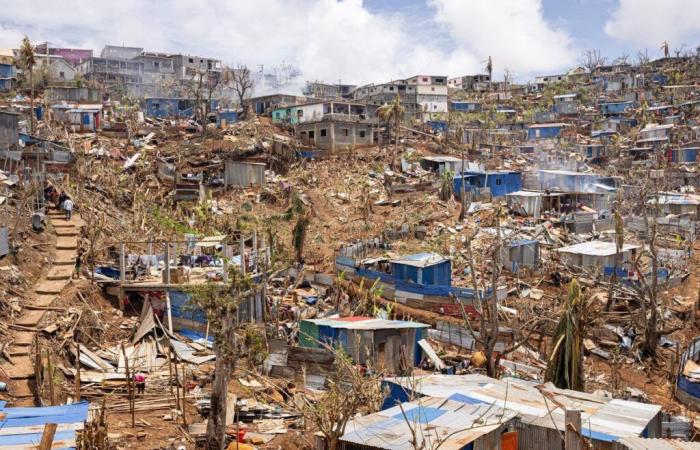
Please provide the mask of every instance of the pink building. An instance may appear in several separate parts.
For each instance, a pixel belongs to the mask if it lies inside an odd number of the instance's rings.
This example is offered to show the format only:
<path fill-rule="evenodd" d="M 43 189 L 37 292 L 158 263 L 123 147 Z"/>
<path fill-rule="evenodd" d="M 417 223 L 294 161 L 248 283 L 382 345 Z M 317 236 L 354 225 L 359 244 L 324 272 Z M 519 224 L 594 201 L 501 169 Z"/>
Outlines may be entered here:
<path fill-rule="evenodd" d="M 93 49 L 82 49 L 53 47 L 49 43 L 48 54 L 62 57 L 73 66 L 77 66 L 77 65 L 93 56 Z M 46 54 L 47 43 L 43 43 L 36 46 L 36 52 L 38 57 Z"/>

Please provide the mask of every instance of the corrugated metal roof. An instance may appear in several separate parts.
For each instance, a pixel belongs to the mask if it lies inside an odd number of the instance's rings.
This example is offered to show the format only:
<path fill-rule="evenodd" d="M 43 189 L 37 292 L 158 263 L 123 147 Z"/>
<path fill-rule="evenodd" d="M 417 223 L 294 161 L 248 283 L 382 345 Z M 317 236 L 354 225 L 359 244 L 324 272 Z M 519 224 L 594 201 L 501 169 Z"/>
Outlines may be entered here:
<path fill-rule="evenodd" d="M 322 318 L 318 319 L 307 319 L 306 321 L 316 324 L 318 326 L 327 326 L 331 328 L 340 329 L 363 330 L 395 329 L 412 328 L 428 328 L 430 325 L 417 322 L 397 320 L 393 320 L 370 318 L 364 319 L 352 318 L 352 320 L 343 320 L 343 318 Z"/>
<path fill-rule="evenodd" d="M 413 435 L 417 440 L 416 444 L 419 448 L 424 443 L 427 449 L 439 445 L 440 449 L 449 450 L 462 449 L 482 436 L 489 434 L 514 418 L 516 413 L 495 406 L 479 404 L 473 405 L 437 398 L 424 397 L 418 400 L 393 407 L 377 413 L 351 420 L 347 425 L 341 441 L 388 450 L 406 450 L 414 448 Z"/>
<path fill-rule="evenodd" d="M 410 391 L 432 397 L 451 399 L 471 404 L 481 403 L 515 411 L 524 423 L 551 429 L 564 430 L 564 410 L 556 405 L 552 399 L 567 408 L 582 410 L 582 422 L 585 434 L 599 440 L 612 441 L 621 437 L 641 435 L 650 422 L 662 410 L 659 405 L 612 399 L 577 391 L 558 389 L 550 383 L 534 387 L 516 379 L 497 380 L 481 375 L 464 375 L 460 376 L 437 374 L 413 378 L 405 377 L 389 378 L 385 380 L 397 384 Z M 545 397 L 541 391 L 545 391 L 550 398 Z"/>
<path fill-rule="evenodd" d="M 696 450 L 700 449 L 700 443 L 694 442 L 687 442 L 678 440 L 662 439 L 653 439 L 638 437 L 626 437 L 617 441 L 625 446 L 630 450 Z"/>
<path fill-rule="evenodd" d="M 415 267 L 425 267 L 441 263 L 448 260 L 441 255 L 436 253 L 416 253 L 418 254 L 406 255 L 401 257 L 390 261 L 392 263 L 414 266 Z"/>
<path fill-rule="evenodd" d="M 610 256 L 616 254 L 616 244 L 612 242 L 596 241 L 590 241 L 556 249 L 559 253 L 568 253 L 592 256 Z M 631 244 L 624 244 L 621 251 L 623 252 L 641 248 L 639 245 Z"/>

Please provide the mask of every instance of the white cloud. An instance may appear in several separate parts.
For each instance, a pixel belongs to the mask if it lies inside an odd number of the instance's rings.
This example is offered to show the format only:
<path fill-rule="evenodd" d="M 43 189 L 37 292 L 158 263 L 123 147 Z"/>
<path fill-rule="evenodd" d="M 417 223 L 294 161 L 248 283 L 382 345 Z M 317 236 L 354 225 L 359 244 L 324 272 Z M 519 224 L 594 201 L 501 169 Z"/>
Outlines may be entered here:
<path fill-rule="evenodd" d="M 437 9 L 437 20 L 446 26 L 457 45 L 484 61 L 491 55 L 494 66 L 494 72 L 499 73 L 506 67 L 521 77 L 539 73 L 555 71 L 570 67 L 575 61 L 576 50 L 571 37 L 566 31 L 554 27 L 544 19 L 541 0 L 502 0 L 480 1 L 446 0 L 431 0 L 431 4 Z"/>
<path fill-rule="evenodd" d="M 619 4 L 605 25 L 605 33 L 609 36 L 619 40 L 628 41 L 641 46 L 659 48 L 664 41 L 668 42 L 671 48 L 680 48 L 683 43 L 694 49 L 700 39 L 700 5 L 697 0 L 619 0 Z"/>
<path fill-rule="evenodd" d="M 476 72 L 483 68 L 482 60 L 492 54 L 496 69 L 507 67 L 522 75 L 565 67 L 571 63 L 571 40 L 565 32 L 553 28 L 543 20 L 539 0 L 493 0 L 489 2 L 463 2 L 459 0 L 427 0 L 432 7 L 425 6 L 425 16 L 403 16 L 401 8 L 391 14 L 372 12 L 359 0 L 161 0 L 122 0 L 118 2 L 87 3 L 76 0 L 36 0 L 4 4 L 3 18 L 0 22 L 0 46 L 16 46 L 25 32 L 35 42 L 47 40 L 59 45 L 93 48 L 98 55 L 104 43 L 143 47 L 153 51 L 179 52 L 218 57 L 228 64 L 245 63 L 254 69 L 258 65 L 275 66 L 284 61 L 301 69 L 304 79 L 357 83 L 378 82 L 425 73 L 456 75 Z"/>

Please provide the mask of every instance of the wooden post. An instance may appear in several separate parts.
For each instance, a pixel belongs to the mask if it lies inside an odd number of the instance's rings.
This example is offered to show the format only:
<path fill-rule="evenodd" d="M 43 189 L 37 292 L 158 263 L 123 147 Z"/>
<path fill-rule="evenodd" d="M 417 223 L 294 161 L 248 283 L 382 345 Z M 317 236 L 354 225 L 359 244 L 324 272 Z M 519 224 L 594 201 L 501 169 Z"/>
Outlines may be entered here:
<path fill-rule="evenodd" d="M 240 249 L 240 265 L 241 275 L 245 275 L 246 271 L 245 254 L 245 239 L 242 230 L 239 230 L 240 236 L 240 241 L 239 245 Z"/>
<path fill-rule="evenodd" d="M 41 394 L 42 382 L 42 376 L 43 372 L 41 350 L 39 341 L 39 337 L 38 333 L 34 336 L 35 352 L 35 380 L 36 388 L 37 404 L 42 404 Z"/>
<path fill-rule="evenodd" d="M 253 231 L 253 249 L 252 253 L 254 265 L 254 273 L 258 273 L 258 248 L 257 231 L 255 228 Z"/>
<path fill-rule="evenodd" d="M 168 351 L 167 355 L 169 371 L 169 379 L 170 391 L 171 395 L 174 395 L 173 389 L 172 378 L 173 373 L 172 362 L 172 354 L 169 342 L 168 345 Z"/>
<path fill-rule="evenodd" d="M 163 245 L 165 245 L 164 253 L 165 267 L 165 278 L 164 280 L 165 284 L 170 284 L 170 244 L 171 243 L 167 242 Z"/>
<path fill-rule="evenodd" d="M 80 361 L 80 345 L 76 340 L 76 351 L 77 357 L 76 366 L 75 389 L 75 402 L 79 402 L 81 398 L 81 381 L 80 377 L 81 375 L 80 370 L 81 372 Z"/>
<path fill-rule="evenodd" d="M 182 380 L 182 412 L 183 426 L 185 430 L 187 430 L 186 407 L 186 381 L 185 362 L 183 361 L 182 371 L 181 369 L 183 379 Z"/>
<path fill-rule="evenodd" d="M 122 342 L 121 347 L 123 356 L 125 360 L 125 367 L 127 382 L 127 394 L 128 392 L 130 410 L 132 417 L 132 428 L 136 427 L 135 426 L 134 413 L 134 406 L 133 401 L 134 403 L 133 390 L 134 389 L 133 382 L 133 378 L 130 373 L 129 367 L 128 358 L 126 354 L 124 345 Z"/>
<path fill-rule="evenodd" d="M 57 426 L 57 424 L 53 423 L 47 423 L 44 427 L 41 440 L 37 450 L 51 450 L 53 442 Z"/>
<path fill-rule="evenodd" d="M 581 446 L 581 411 L 568 409 L 565 412 L 565 450 L 580 450 Z"/>
<path fill-rule="evenodd" d="M 148 240 L 147 249 L 148 255 L 147 264 L 147 268 L 148 274 L 150 277 L 151 269 L 151 256 L 153 253 L 153 245 L 150 239 Z"/>
<path fill-rule="evenodd" d="M 52 406 L 56 405 L 55 393 L 54 386 L 54 368 L 52 362 L 51 354 L 48 348 L 46 351 L 47 366 L 49 386 L 49 397 L 50 405 Z"/>
<path fill-rule="evenodd" d="M 229 263 L 228 256 L 229 252 L 228 251 L 228 244 L 223 244 L 222 248 L 223 254 L 223 280 L 225 284 L 228 284 L 228 261 Z"/>
<path fill-rule="evenodd" d="M 165 293 L 166 301 L 166 305 L 168 321 L 168 329 L 170 333 L 173 333 L 172 314 L 171 305 L 170 294 L 169 290 L 166 290 Z"/>
<path fill-rule="evenodd" d="M 125 244 L 121 242 L 120 247 L 120 287 L 118 295 L 119 305 L 120 311 L 124 311 L 125 307 L 125 303 L 124 299 L 125 295 L 123 288 L 123 284 L 125 283 L 126 279 L 126 265 L 125 248 Z"/>
<path fill-rule="evenodd" d="M 173 364 L 175 376 L 176 386 L 175 384 L 176 402 L 177 409 L 181 408 L 180 402 L 179 377 L 177 365 L 177 360 L 173 358 Z"/>

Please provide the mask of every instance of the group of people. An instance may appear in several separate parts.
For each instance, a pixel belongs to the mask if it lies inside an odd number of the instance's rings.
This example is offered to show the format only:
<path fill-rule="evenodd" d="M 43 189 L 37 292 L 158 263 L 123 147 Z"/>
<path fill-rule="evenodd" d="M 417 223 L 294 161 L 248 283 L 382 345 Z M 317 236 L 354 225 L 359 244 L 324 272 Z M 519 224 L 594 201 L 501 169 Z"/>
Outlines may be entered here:
<path fill-rule="evenodd" d="M 75 205 L 72 199 L 64 192 L 60 192 L 52 186 L 50 185 L 44 189 L 44 197 L 46 201 L 52 203 L 56 209 L 63 209 L 65 213 L 65 220 L 70 221 L 72 216 L 72 212 Z"/>

